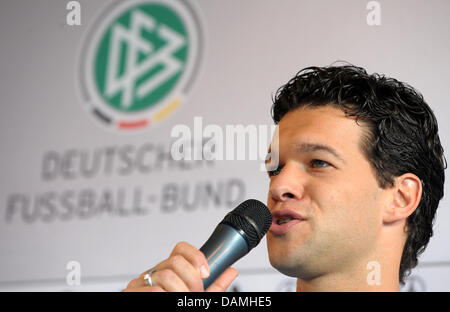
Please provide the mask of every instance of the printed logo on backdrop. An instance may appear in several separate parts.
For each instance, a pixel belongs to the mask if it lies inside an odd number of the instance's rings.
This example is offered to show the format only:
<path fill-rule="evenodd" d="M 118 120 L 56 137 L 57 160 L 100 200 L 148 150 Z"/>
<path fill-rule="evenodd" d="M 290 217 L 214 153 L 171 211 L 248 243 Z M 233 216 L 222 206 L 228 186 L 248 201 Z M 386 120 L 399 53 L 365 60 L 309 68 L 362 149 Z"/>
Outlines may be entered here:
<path fill-rule="evenodd" d="M 199 66 L 203 46 L 199 17 L 187 1 L 163 0 L 131 0 L 117 2 L 107 9 L 91 27 L 83 45 L 80 64 L 80 85 L 84 104 L 90 114 L 95 117 L 96 121 L 107 128 L 119 131 L 148 129 L 153 125 L 160 122 L 173 113 L 186 98 Z"/>

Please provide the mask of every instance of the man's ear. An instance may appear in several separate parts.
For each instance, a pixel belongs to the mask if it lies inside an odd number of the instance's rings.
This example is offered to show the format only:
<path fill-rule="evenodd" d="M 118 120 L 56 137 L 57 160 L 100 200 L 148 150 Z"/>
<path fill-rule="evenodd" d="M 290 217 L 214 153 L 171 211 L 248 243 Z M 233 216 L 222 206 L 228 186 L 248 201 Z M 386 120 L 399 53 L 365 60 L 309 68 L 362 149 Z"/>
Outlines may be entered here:
<path fill-rule="evenodd" d="M 394 187 L 391 189 L 392 199 L 385 208 L 383 215 L 383 222 L 390 223 L 405 219 L 415 211 L 420 202 L 422 194 L 422 184 L 420 179 L 415 175 L 411 173 L 407 173 L 395 178 Z"/>

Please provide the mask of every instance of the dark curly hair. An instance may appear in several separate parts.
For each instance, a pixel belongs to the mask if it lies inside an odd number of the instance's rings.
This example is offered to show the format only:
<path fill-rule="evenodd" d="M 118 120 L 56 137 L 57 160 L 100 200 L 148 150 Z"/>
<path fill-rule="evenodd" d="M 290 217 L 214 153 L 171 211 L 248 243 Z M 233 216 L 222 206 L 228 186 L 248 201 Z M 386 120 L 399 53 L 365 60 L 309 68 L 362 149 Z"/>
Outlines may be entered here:
<path fill-rule="evenodd" d="M 379 185 L 383 188 L 393 186 L 394 178 L 408 172 L 415 174 L 421 179 L 423 191 L 421 200 L 417 208 L 408 218 L 406 224 L 407 238 L 402 255 L 399 273 L 399 280 L 403 285 L 412 268 L 417 265 L 418 257 L 425 249 L 433 232 L 434 216 L 439 203 L 444 194 L 444 170 L 447 166 L 438 134 L 438 125 L 433 112 L 424 100 L 422 95 L 409 85 L 392 78 L 377 74 L 368 74 L 365 69 L 347 63 L 339 66 L 317 67 L 308 67 L 303 69 L 285 85 L 280 88 L 273 99 L 272 118 L 276 124 L 290 111 L 302 106 L 313 107 L 328 105 L 335 105 L 341 108 L 346 114 L 367 125 L 369 130 L 361 142 L 362 150 L 371 162 Z"/>

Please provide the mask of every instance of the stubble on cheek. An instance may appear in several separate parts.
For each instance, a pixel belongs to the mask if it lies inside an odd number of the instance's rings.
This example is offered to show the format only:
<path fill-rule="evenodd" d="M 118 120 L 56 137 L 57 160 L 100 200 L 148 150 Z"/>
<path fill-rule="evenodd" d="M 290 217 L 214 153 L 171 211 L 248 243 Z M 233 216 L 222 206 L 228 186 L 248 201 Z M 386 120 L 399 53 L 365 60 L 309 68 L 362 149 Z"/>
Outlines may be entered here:
<path fill-rule="evenodd" d="M 335 206 L 324 221 L 320 236 L 318 247 L 322 249 L 322 256 L 327 257 L 327 262 L 322 265 L 333 265 L 332 261 L 335 261 L 335 269 L 339 269 L 339 267 L 352 266 L 357 261 L 369 255 L 376 244 L 377 238 L 377 209 L 376 198 L 374 198 L 374 193 L 368 190 L 365 192 L 359 192 L 355 194 L 348 194 L 342 202 L 340 206 Z M 361 196 L 358 198 L 354 197 Z"/>
<path fill-rule="evenodd" d="M 302 224 L 302 229 L 298 228 L 287 234 L 282 236 L 273 236 L 270 232 L 267 236 L 267 243 L 269 254 L 269 259 L 272 266 L 284 274 L 293 277 L 299 277 L 299 268 L 303 267 L 309 260 L 311 256 L 311 234 L 310 224 Z"/>

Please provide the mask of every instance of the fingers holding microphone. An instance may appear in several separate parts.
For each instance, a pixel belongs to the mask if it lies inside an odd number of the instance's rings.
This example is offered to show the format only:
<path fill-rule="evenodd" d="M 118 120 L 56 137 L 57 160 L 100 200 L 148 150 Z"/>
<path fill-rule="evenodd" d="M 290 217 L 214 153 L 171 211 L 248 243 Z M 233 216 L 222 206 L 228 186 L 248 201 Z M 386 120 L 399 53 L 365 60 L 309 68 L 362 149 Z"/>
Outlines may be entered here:
<path fill-rule="evenodd" d="M 217 226 L 212 234 L 202 247 L 198 249 L 188 243 L 182 242 L 176 245 L 168 259 L 160 263 L 151 272 L 145 272 L 138 278 L 128 284 L 126 291 L 203 291 L 205 286 L 207 291 L 225 291 L 237 275 L 237 271 L 230 266 L 257 246 L 272 224 L 272 216 L 270 211 L 261 201 L 250 199 L 242 203 L 232 211 L 228 213 Z"/>
<path fill-rule="evenodd" d="M 176 292 L 185 292 L 192 291 L 199 292 L 204 290 L 202 279 L 206 278 L 210 275 L 208 263 L 204 255 L 200 250 L 185 242 L 181 242 L 176 245 L 168 259 L 163 261 L 150 270 L 143 273 L 137 278 L 131 281 L 124 291 L 157 292 L 165 291 Z M 229 268 L 207 289 L 211 291 L 225 291 L 238 274 L 235 269 Z"/>

